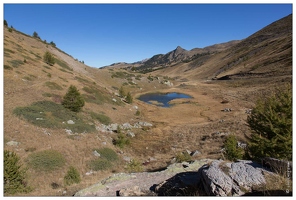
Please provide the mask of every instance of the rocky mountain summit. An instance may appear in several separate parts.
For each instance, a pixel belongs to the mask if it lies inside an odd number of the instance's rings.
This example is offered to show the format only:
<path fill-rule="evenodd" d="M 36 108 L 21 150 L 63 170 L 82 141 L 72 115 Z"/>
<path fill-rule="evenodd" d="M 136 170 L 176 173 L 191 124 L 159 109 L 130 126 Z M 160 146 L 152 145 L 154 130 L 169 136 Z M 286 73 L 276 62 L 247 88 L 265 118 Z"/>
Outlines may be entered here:
<path fill-rule="evenodd" d="M 75 196 L 241 196 L 251 193 L 255 187 L 264 187 L 267 176 L 277 176 L 277 175 L 263 167 L 259 164 L 255 162 L 247 160 L 240 160 L 236 162 L 226 162 L 222 160 L 201 159 L 190 163 L 186 162 L 180 163 L 174 163 L 162 171 L 153 172 L 131 173 L 122 173 L 114 174 L 106 179 L 103 180 L 94 185 L 80 191 L 75 194 Z"/>

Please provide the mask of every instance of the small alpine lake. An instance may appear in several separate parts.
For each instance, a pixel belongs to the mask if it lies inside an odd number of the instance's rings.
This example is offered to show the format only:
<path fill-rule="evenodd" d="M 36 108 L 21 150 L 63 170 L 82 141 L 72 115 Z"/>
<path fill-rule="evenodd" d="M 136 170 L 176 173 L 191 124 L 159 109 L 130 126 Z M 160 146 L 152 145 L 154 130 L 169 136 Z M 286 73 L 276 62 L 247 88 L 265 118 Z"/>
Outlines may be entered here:
<path fill-rule="evenodd" d="M 182 93 L 178 93 L 174 92 L 172 93 L 149 93 L 141 95 L 138 99 L 146 103 L 156 105 L 162 107 L 171 107 L 170 101 L 174 100 L 175 99 L 187 99 L 194 98 L 190 96 Z"/>

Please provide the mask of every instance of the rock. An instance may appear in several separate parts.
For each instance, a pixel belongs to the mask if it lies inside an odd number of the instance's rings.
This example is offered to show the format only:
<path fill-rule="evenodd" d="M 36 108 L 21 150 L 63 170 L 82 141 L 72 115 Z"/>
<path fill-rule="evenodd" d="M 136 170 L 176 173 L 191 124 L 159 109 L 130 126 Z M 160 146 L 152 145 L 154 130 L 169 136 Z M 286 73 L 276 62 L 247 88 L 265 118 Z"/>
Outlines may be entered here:
<path fill-rule="evenodd" d="M 133 132 L 129 131 L 126 133 L 131 137 L 135 137 L 135 134 Z"/>
<path fill-rule="evenodd" d="M 72 120 L 68 120 L 67 123 L 68 124 L 74 124 L 76 123 Z"/>
<path fill-rule="evenodd" d="M 146 122 L 138 122 L 134 124 L 134 127 L 137 128 L 139 127 L 142 128 L 142 126 L 146 127 L 150 126 L 148 127 L 154 126 L 150 123 Z"/>
<path fill-rule="evenodd" d="M 253 186 L 263 184 L 265 183 L 265 179 L 262 173 L 262 168 L 257 164 L 251 161 L 241 161 L 233 163 L 226 163 L 220 160 L 214 160 L 211 164 L 207 166 L 203 166 L 202 171 L 201 169 L 202 182 L 207 195 L 222 196 L 232 196 L 243 195 L 245 192 L 250 191 Z"/>
<path fill-rule="evenodd" d="M 118 101 L 114 98 L 113 97 L 112 101 L 116 102 Z"/>
<path fill-rule="evenodd" d="M 193 157 L 198 155 L 201 154 L 198 150 L 194 150 L 196 151 L 191 152 L 190 156 L 192 156 Z"/>
<path fill-rule="evenodd" d="M 117 132 L 118 125 L 116 122 L 115 124 L 111 124 L 105 128 L 108 130 L 109 131 Z"/>
<path fill-rule="evenodd" d="M 230 108 L 225 108 L 221 111 L 227 112 L 231 112 L 233 110 Z"/>
<path fill-rule="evenodd" d="M 125 188 L 118 191 L 118 196 L 146 196 L 146 193 L 141 190 L 139 186 L 135 186 L 131 188 L 127 188 L 127 189 Z"/>
<path fill-rule="evenodd" d="M 134 127 L 128 123 L 125 123 L 120 126 L 122 129 L 131 129 Z"/>
<path fill-rule="evenodd" d="M 68 129 L 65 129 L 65 132 L 70 135 L 72 134 L 72 130 Z"/>
<path fill-rule="evenodd" d="M 19 142 L 14 141 L 10 141 L 6 143 L 8 146 L 18 146 Z"/>
<path fill-rule="evenodd" d="M 95 150 L 94 149 L 93 154 L 94 156 L 99 157 L 100 157 L 100 154 Z"/>
<path fill-rule="evenodd" d="M 131 158 L 126 156 L 123 156 L 123 160 L 127 162 L 130 162 L 131 160 Z"/>
<path fill-rule="evenodd" d="M 138 106 L 134 105 L 136 106 L 133 106 L 134 109 L 138 110 Z"/>
<path fill-rule="evenodd" d="M 237 162 L 227 162 L 220 160 L 215 160 L 203 159 L 192 162 L 176 163 L 169 165 L 165 170 L 154 172 L 128 173 L 122 173 L 114 174 L 107 178 L 88 188 L 86 188 L 76 193 L 75 196 L 147 196 L 151 194 L 162 196 L 203 196 L 208 195 L 213 196 L 232 196 L 243 195 L 247 192 L 252 190 L 255 185 L 260 185 L 265 183 L 264 175 L 266 171 L 262 167 L 261 165 L 251 161 L 241 160 Z M 122 159 L 128 160 L 129 156 Z M 155 193 L 148 192 L 149 190 Z"/>

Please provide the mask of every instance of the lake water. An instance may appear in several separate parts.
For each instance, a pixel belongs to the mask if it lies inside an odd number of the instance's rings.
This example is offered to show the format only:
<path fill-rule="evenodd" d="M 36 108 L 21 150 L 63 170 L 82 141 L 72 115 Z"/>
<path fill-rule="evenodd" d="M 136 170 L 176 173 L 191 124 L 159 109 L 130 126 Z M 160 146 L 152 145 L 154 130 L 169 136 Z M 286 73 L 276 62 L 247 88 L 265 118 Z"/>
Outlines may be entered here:
<path fill-rule="evenodd" d="M 189 98 L 193 98 L 190 96 L 185 94 L 179 93 L 149 93 L 147 94 L 141 95 L 138 99 L 146 103 L 151 104 L 152 104 L 163 107 L 169 107 L 171 106 L 169 103 L 170 101 L 175 99 L 184 98 L 188 99 Z"/>

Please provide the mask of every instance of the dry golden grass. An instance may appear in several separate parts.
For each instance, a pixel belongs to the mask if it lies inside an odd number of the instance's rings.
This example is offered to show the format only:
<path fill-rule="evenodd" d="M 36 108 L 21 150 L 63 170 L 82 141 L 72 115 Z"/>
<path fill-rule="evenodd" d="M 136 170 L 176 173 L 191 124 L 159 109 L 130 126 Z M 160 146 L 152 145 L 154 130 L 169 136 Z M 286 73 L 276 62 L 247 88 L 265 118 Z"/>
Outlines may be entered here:
<path fill-rule="evenodd" d="M 34 102 L 45 100 L 49 100 L 59 103 L 70 85 L 75 85 L 84 95 L 83 87 L 95 86 L 99 92 L 110 99 L 117 98 L 114 93 L 119 91 L 114 88 L 119 88 L 128 80 L 120 78 L 111 78 L 113 71 L 123 71 L 119 69 L 94 69 L 83 64 L 42 42 L 15 32 L 11 33 L 4 27 L 4 48 L 9 49 L 4 56 L 4 65 L 10 65 L 13 69 L 4 71 L 4 143 L 13 140 L 19 142 L 19 146 L 13 147 L 4 144 L 4 149 L 15 151 L 26 166 L 26 159 L 31 153 L 49 149 L 53 149 L 61 153 L 66 159 L 65 167 L 50 173 L 35 172 L 32 168 L 28 172 L 28 184 L 35 189 L 26 196 L 52 196 L 63 195 L 70 196 L 79 190 L 96 183 L 114 172 L 124 172 L 127 164 L 123 161 L 109 171 L 100 171 L 91 175 L 86 175 L 90 170 L 86 163 L 95 158 L 92 153 L 93 149 L 108 147 L 118 152 L 123 151 L 123 154 L 118 153 L 121 160 L 124 155 L 143 163 L 153 156 L 156 160 L 143 167 L 143 170 L 151 170 L 165 167 L 176 154 L 187 149 L 191 151 L 197 150 L 202 153 L 195 158 L 220 158 L 224 137 L 216 133 L 234 133 L 241 140 L 245 140 L 244 135 L 250 132 L 245 122 L 247 115 L 244 111 L 254 106 L 255 98 L 261 91 L 280 83 L 281 79 L 269 79 L 255 84 L 254 80 L 234 81 L 230 82 L 224 81 L 206 81 L 196 78 L 205 73 L 203 69 L 194 76 L 188 72 L 178 79 L 172 81 L 175 86 L 169 87 L 155 80 L 151 82 L 146 78 L 150 75 L 145 73 L 135 86 L 127 85 L 126 89 L 132 93 L 135 102 L 131 105 L 127 104 L 117 105 L 109 102 L 102 104 L 85 103 L 82 113 L 89 120 L 89 112 L 102 113 L 110 118 L 112 122 L 120 124 L 128 122 L 133 124 L 139 121 L 144 121 L 152 123 L 153 127 L 142 130 L 133 130 L 137 136 L 131 139 L 131 145 L 121 150 L 112 145 L 112 138 L 116 138 L 116 133 L 105 133 L 99 132 L 74 135 L 70 136 L 62 129 L 47 129 L 35 126 L 13 115 L 13 110 L 17 107 L 27 106 Z M 163 108 L 147 104 L 136 99 L 136 97 L 144 93 L 157 91 L 162 92 L 181 92 L 193 96 L 189 103 L 183 103 L 185 100 L 176 100 L 174 106 L 170 108 Z M 61 67 L 57 64 L 48 67 L 42 60 L 43 54 L 47 49 L 58 59 L 68 64 L 74 71 L 61 71 Z M 63 185 L 63 178 L 67 171 L 69 166 L 74 166 L 80 173 L 82 182 L 67 187 Z M 151 73 L 154 77 L 160 74 L 178 78 L 182 72 L 179 68 L 169 68 L 171 69 Z M 54 90 L 44 85 L 48 81 L 53 82 L 61 86 L 63 90 Z M 11 66 L 11 61 L 27 59 L 25 63 L 17 67 Z M 133 105 L 138 105 L 141 115 L 135 116 L 136 110 Z M 56 190 L 51 187 L 52 182 L 60 185 Z M 231 108 L 232 112 L 222 112 L 223 108 Z M 26 76 L 33 77 L 32 80 L 25 80 Z M 228 99 L 228 103 L 222 104 L 223 99 Z M 54 95 L 46 97 L 45 93 Z M 180 81 L 183 77 L 186 81 Z M 64 195 L 63 191 L 68 191 Z"/>

